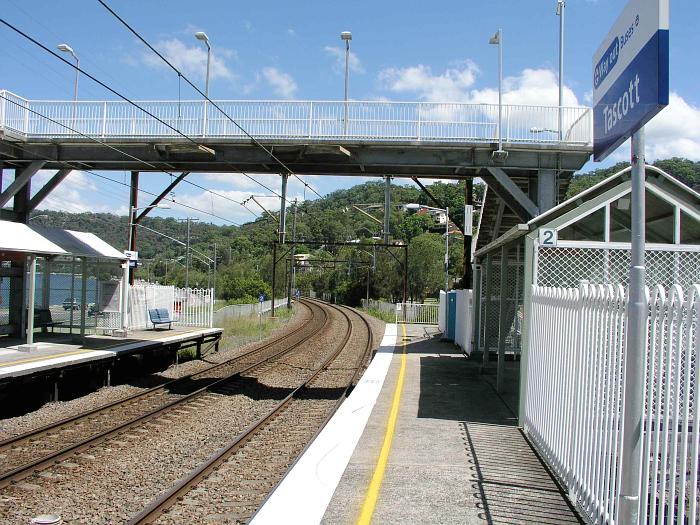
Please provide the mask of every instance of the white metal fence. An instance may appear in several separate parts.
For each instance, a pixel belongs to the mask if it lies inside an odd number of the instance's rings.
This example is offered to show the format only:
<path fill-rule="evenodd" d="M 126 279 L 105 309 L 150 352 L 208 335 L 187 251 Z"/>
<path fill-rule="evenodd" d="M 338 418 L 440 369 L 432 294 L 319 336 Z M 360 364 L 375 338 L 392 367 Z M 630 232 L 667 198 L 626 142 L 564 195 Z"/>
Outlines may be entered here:
<path fill-rule="evenodd" d="M 336 140 L 343 138 L 353 140 L 392 140 L 493 142 L 497 140 L 498 104 L 364 101 L 347 101 L 348 123 L 344 123 L 345 103 L 341 101 L 215 101 L 221 108 L 247 132 L 258 138 Z M 83 135 L 102 138 L 177 137 L 178 133 L 131 104 L 121 101 L 29 101 L 3 89 L 0 93 L 0 128 L 25 137 L 79 137 Z M 188 136 L 245 138 L 244 133 L 216 108 L 204 101 L 139 101 L 140 105 L 175 129 Z M 549 143 L 560 142 L 557 130 L 560 108 L 548 106 L 504 105 L 503 110 L 503 137 L 506 142 Z M 561 111 L 563 124 L 562 143 L 588 145 L 592 142 L 591 110 L 585 107 L 562 107 Z"/>
<path fill-rule="evenodd" d="M 254 316 L 261 312 L 267 312 L 271 310 L 272 304 L 272 300 L 267 300 L 263 302 L 244 304 L 228 305 L 214 312 L 214 322 L 217 326 L 224 322 L 226 319 L 247 317 Z M 275 300 L 275 309 L 282 307 L 287 308 L 287 297 L 282 297 Z"/>
<path fill-rule="evenodd" d="M 213 310 L 214 294 L 213 289 L 203 289 L 181 288 L 151 284 L 136 284 L 130 287 L 129 300 L 129 329 L 146 329 L 152 327 L 148 314 L 148 309 L 163 308 L 168 310 L 174 326 L 195 327 L 202 327 L 207 328 L 213 326 Z"/>
<path fill-rule="evenodd" d="M 571 496 L 594 523 L 617 523 L 617 496 L 620 480 L 625 334 L 627 299 L 622 285 L 582 285 L 578 288 L 533 287 L 527 365 L 527 378 L 524 427 L 528 435 L 542 452 L 546 460 L 567 486 Z M 700 429 L 697 418 L 700 407 L 698 388 L 700 301 L 700 285 L 694 285 L 684 290 L 677 284 L 668 290 L 658 285 L 649 299 L 648 338 L 645 373 L 645 404 L 643 434 L 643 454 L 641 459 L 642 487 L 640 502 L 640 523 L 698 523 L 698 481 Z"/>
<path fill-rule="evenodd" d="M 393 303 L 385 301 L 370 299 L 368 303 L 366 299 L 361 299 L 363 308 L 372 308 L 391 315 L 394 315 L 396 310 L 396 305 Z"/>
<path fill-rule="evenodd" d="M 422 303 L 396 303 L 396 323 L 407 324 L 424 324 L 439 325 L 439 303 L 426 304 Z"/>

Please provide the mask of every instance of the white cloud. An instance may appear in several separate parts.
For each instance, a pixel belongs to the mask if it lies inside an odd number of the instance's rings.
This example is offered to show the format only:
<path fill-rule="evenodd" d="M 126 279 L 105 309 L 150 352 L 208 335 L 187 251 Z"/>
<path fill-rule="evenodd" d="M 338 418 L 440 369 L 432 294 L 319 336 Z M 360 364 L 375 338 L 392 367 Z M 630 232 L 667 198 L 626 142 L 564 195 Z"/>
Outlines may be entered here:
<path fill-rule="evenodd" d="M 283 98 L 293 98 L 297 91 L 298 87 L 292 76 L 273 67 L 266 67 L 261 70 L 262 76 L 273 90 L 275 94 Z"/>
<path fill-rule="evenodd" d="M 647 162 L 674 157 L 683 157 L 695 161 L 700 161 L 700 108 L 689 103 L 676 92 L 671 92 L 668 106 L 664 109 L 645 126 L 645 134 L 646 158 Z M 630 152 L 629 140 L 617 149 L 611 157 L 612 162 L 629 161 Z"/>
<path fill-rule="evenodd" d="M 198 43 L 189 46 L 177 38 L 157 42 L 155 46 L 163 56 L 186 75 L 195 75 L 203 79 L 206 77 L 207 51 L 205 46 Z M 210 66 L 210 79 L 222 78 L 227 79 L 233 79 L 234 75 L 226 63 L 225 59 L 234 57 L 236 52 L 223 48 L 212 50 Z M 143 56 L 143 63 L 152 67 L 162 67 L 166 66 L 160 58 L 151 53 Z"/>
<path fill-rule="evenodd" d="M 481 89 L 473 89 L 479 70 L 478 66 L 471 61 L 466 61 L 435 74 L 430 67 L 421 64 L 404 68 L 389 68 L 378 73 L 381 86 L 395 93 L 411 94 L 422 100 L 433 102 L 485 103 L 494 104 L 498 102 L 498 87 L 488 87 Z M 503 101 L 507 104 L 538 105 L 558 105 L 558 80 L 554 71 L 547 69 L 525 69 L 518 75 L 504 78 L 503 87 Z M 564 90 L 564 104 L 568 106 L 578 106 L 579 102 L 574 92 L 565 85 Z"/>
<path fill-rule="evenodd" d="M 297 36 L 297 32 L 292 28 L 288 28 L 287 30 L 287 34 L 292 37 L 293 37 Z"/>
<path fill-rule="evenodd" d="M 102 189 L 91 176 L 80 171 L 74 171 L 61 182 L 38 207 L 43 210 L 63 211 L 72 213 L 93 212 L 113 213 L 119 215 L 127 215 L 128 209 L 127 204 L 115 205 L 101 203 L 95 199 L 96 194 L 106 195 L 111 200 L 118 200 L 121 196 L 109 194 Z M 34 191 L 38 191 L 55 173 L 54 171 L 47 171 L 41 170 L 32 179 Z M 125 193 L 123 203 L 128 202 L 128 197 Z"/>
<path fill-rule="evenodd" d="M 414 94 L 420 99 L 428 101 L 453 102 L 466 102 L 469 97 L 469 88 L 474 84 L 478 70 L 477 65 L 468 60 L 456 67 L 450 68 L 439 74 L 433 74 L 431 67 L 420 64 L 404 68 L 388 68 L 379 73 L 380 84 L 385 88 L 396 93 Z"/>
<path fill-rule="evenodd" d="M 345 69 L 345 49 L 339 47 L 327 46 L 324 49 L 329 56 L 335 59 L 334 70 L 338 73 L 342 74 Z M 349 53 L 348 61 L 349 69 L 353 72 L 361 74 L 365 73 L 365 70 L 358 56 L 351 50 Z"/>

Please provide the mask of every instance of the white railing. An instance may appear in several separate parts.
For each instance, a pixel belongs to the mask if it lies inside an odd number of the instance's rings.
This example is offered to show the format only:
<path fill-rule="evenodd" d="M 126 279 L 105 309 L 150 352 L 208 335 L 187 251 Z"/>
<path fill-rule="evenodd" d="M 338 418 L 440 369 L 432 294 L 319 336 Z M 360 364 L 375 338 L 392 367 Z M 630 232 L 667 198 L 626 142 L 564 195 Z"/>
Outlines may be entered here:
<path fill-rule="evenodd" d="M 423 303 L 396 303 L 396 323 L 415 324 L 425 324 L 438 325 L 439 309 L 439 303 L 433 303 L 425 304 Z"/>
<path fill-rule="evenodd" d="M 148 309 L 164 308 L 168 310 L 174 326 L 209 328 L 213 326 L 213 308 L 214 296 L 213 289 L 204 289 L 178 288 L 171 286 L 138 283 L 130 287 L 129 296 L 129 314 L 128 325 L 130 329 L 141 330 L 153 327 L 148 314 Z"/>
<path fill-rule="evenodd" d="M 260 139 L 286 139 L 394 141 L 460 142 L 494 142 L 498 140 L 497 131 L 498 104 L 362 101 L 349 101 L 347 127 L 344 122 L 345 103 L 341 101 L 215 101 L 227 115 L 203 101 L 138 101 L 139 105 L 165 122 L 167 126 L 125 101 L 29 101 L 7 91 L 0 91 L 0 130 L 8 130 L 27 138 L 81 138 L 81 134 L 100 139 L 166 137 L 179 137 L 178 131 L 190 137 L 245 139 L 245 134 L 226 115 L 253 136 Z M 545 143 L 558 143 L 559 108 L 550 106 L 506 105 L 503 109 L 503 138 L 506 142 Z M 562 107 L 562 143 L 589 146 L 592 141 L 592 124 L 590 107 Z"/>
<path fill-rule="evenodd" d="M 572 498 L 592 522 L 616 524 L 617 520 L 621 448 L 625 334 L 627 299 L 623 286 L 581 284 L 579 288 L 532 287 L 524 426 L 526 432 L 567 487 Z M 692 285 L 685 292 L 677 284 L 667 291 L 659 285 L 649 299 L 648 338 L 645 372 L 645 404 L 641 466 L 640 523 L 678 523 L 697 524 L 700 427 L 697 416 L 700 409 L 698 368 L 700 364 L 698 329 L 700 322 L 700 285 Z"/>

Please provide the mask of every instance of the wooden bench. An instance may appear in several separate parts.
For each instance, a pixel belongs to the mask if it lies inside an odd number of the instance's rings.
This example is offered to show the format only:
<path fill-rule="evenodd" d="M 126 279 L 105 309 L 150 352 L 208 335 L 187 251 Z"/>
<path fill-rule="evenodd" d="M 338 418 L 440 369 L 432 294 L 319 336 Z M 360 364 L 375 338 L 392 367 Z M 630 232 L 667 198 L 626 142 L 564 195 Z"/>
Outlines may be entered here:
<path fill-rule="evenodd" d="M 48 309 L 34 309 L 34 327 L 37 328 L 42 328 L 42 329 L 50 327 L 53 333 L 54 327 L 63 325 L 65 322 L 59 322 L 53 321 L 51 311 Z"/>
<path fill-rule="evenodd" d="M 157 325 L 163 324 L 167 324 L 169 325 L 168 329 L 172 329 L 172 323 L 173 321 L 170 316 L 168 310 L 163 308 L 164 309 L 148 309 L 148 312 L 151 323 L 154 325 L 154 329 L 156 329 Z"/>

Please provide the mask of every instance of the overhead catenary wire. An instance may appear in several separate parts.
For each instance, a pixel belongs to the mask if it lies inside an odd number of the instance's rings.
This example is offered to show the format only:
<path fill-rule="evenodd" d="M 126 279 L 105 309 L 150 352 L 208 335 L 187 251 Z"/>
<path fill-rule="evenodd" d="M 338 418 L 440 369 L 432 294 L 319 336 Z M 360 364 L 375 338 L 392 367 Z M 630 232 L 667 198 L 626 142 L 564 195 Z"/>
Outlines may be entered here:
<path fill-rule="evenodd" d="M 297 175 L 268 148 L 246 130 L 214 101 L 209 96 L 203 92 L 185 75 L 155 48 L 137 31 L 124 19 L 102 0 L 97 0 L 103 7 L 164 62 L 178 75 L 178 78 L 183 80 L 194 89 L 197 93 L 203 97 L 256 145 L 268 154 L 270 158 L 280 165 L 284 169 L 287 174 L 296 178 L 319 197 L 323 197 L 315 189 Z"/>
<path fill-rule="evenodd" d="M 54 51 L 31 36 L 4 19 L 0 17 L 0 22 L 7 27 L 72 68 L 81 73 L 116 96 L 140 110 L 144 113 L 173 131 L 177 134 L 198 147 L 204 146 L 191 137 L 174 127 L 164 120 L 160 118 L 140 105 L 103 82 L 77 65 L 70 62 Z M 263 187 L 269 189 L 264 185 L 247 174 L 235 168 L 235 172 L 241 173 Z M 67 127 L 63 123 L 57 122 L 60 125 Z M 189 84 L 189 79 L 185 79 Z M 285 202 L 290 202 L 287 198 Z"/>

